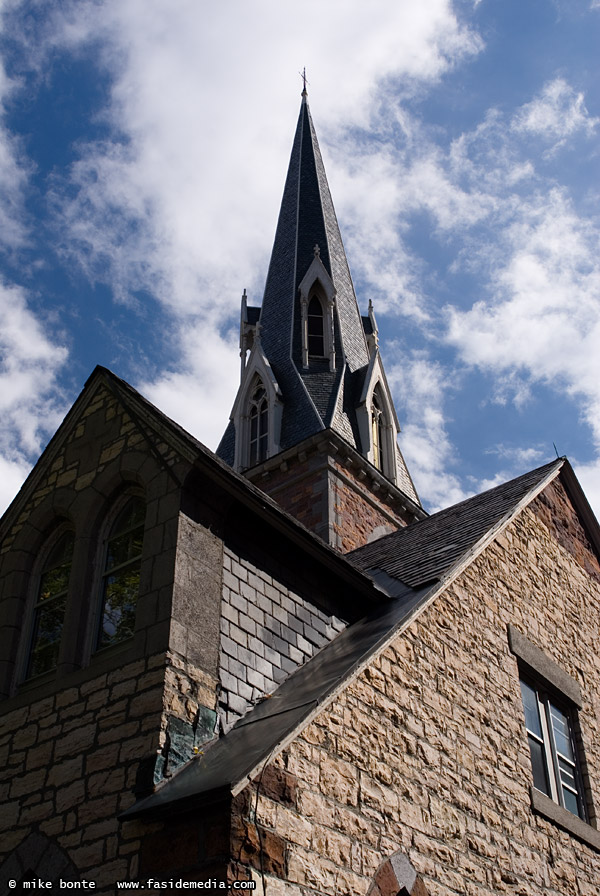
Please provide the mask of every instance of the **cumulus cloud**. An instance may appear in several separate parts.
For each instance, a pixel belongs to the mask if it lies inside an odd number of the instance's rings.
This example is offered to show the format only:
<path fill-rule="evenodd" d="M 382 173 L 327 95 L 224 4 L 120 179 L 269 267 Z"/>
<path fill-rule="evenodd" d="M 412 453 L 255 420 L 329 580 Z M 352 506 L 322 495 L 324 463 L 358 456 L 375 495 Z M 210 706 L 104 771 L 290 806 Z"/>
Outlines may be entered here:
<path fill-rule="evenodd" d="M 277 216 L 301 84 L 296 72 L 306 64 L 312 106 L 353 271 L 378 308 L 406 318 L 428 338 L 453 347 L 463 368 L 494 374 L 493 401 L 525 405 L 532 385 L 541 382 L 563 389 L 580 401 L 590 427 L 600 401 L 592 349 L 597 323 L 592 302 L 598 276 L 595 224 L 579 215 L 566 189 L 542 175 L 526 145 L 537 134 L 552 151 L 566 140 L 590 135 L 598 123 L 586 110 L 584 97 L 557 76 L 513 115 L 492 108 L 480 122 L 445 146 L 446 135 L 426 129 L 412 100 L 484 48 L 480 37 L 460 21 L 451 0 L 428 0 L 421 4 L 376 0 L 367 6 L 308 1 L 292 30 L 286 4 L 258 3 L 211 7 L 210 16 L 192 0 L 123 0 L 119 4 L 80 0 L 50 6 L 34 0 L 39 17 L 21 32 L 24 57 L 40 78 L 50 78 L 56 53 L 93 59 L 108 85 L 105 105 L 94 113 L 103 124 L 103 138 L 79 142 L 72 166 L 53 172 L 51 196 L 55 241 L 61 256 L 93 283 L 106 283 L 112 296 L 158 332 L 165 355 L 152 367 L 142 359 L 134 370 L 137 386 L 168 413 L 213 447 L 225 425 L 237 381 L 236 320 L 242 288 L 247 287 L 251 304 L 259 303 Z M 466 492 L 454 472 L 457 459 L 445 419 L 446 371 L 419 352 L 395 374 L 397 395 L 411 403 L 402 443 L 421 492 L 437 506 L 464 497 Z M 434 273 L 445 287 L 462 273 L 478 280 L 478 302 L 458 294 L 443 314 L 430 288 L 433 274 L 410 241 L 413 220 L 421 215 L 431 223 L 430 238 L 445 248 L 448 268 Z M 14 225 L 23 223 L 17 208 L 28 166 L 12 136 L 0 134 L 0 175 L 11 187 L 3 207 Z M 42 407 L 46 381 L 29 383 Z M 26 7 L 13 0 L 4 7 L 16 13 Z M 22 443 L 32 446 L 39 442 L 39 430 Z M 25 233 L 16 229 L 12 244 Z"/>
<path fill-rule="evenodd" d="M 513 118 L 512 127 L 516 132 L 537 136 L 553 143 L 557 147 L 563 145 L 566 139 L 579 132 L 589 136 L 593 133 L 600 120 L 590 116 L 585 106 L 583 93 L 577 92 L 562 78 L 558 77 L 546 84 L 540 94 L 530 102 L 521 107 Z"/>
<path fill-rule="evenodd" d="M 67 359 L 67 349 L 52 339 L 27 303 L 25 293 L 19 288 L 0 283 L 0 317 L 2 324 L 0 331 L 0 415 L 3 423 L 0 432 L 0 507 L 8 503 L 30 466 L 29 459 L 39 453 L 44 442 L 57 426 L 67 409 L 57 396 L 56 376 Z"/>
<path fill-rule="evenodd" d="M 600 232 L 593 222 L 578 215 L 565 191 L 556 188 L 547 196 L 537 196 L 523 202 L 521 214 L 501 235 L 506 259 L 494 269 L 490 297 L 483 299 L 466 311 L 450 307 L 448 338 L 458 349 L 461 359 L 468 364 L 503 375 L 509 372 L 517 373 L 516 382 L 548 384 L 578 400 L 596 443 L 600 449 L 600 309 L 597 299 L 600 294 Z"/>
<path fill-rule="evenodd" d="M 226 423 L 238 376 L 234 330 L 241 292 L 247 286 L 251 303 L 259 303 L 281 195 L 301 86 L 297 71 L 305 65 L 321 118 L 329 124 L 323 142 L 333 142 L 341 124 L 359 127 L 369 123 L 380 84 L 401 78 L 406 90 L 438 80 L 450 68 L 481 50 L 479 37 L 457 19 L 451 0 L 429 0 L 420 6 L 381 0 L 349 10 L 341 0 L 325 5 L 309 0 L 291 30 L 287 6 L 260 0 L 256 5 L 212 6 L 209 16 L 194 0 L 178 0 L 167 7 L 158 0 L 124 0 L 117 4 L 83 0 L 54 4 L 4 0 L 0 13 L 18 51 L 22 83 L 8 78 L 0 68 L 0 102 L 26 85 L 31 89 L 51 84 L 56 59 L 79 59 L 97 67 L 107 88 L 105 104 L 92 112 L 104 136 L 69 147 L 75 156 L 71 167 L 53 170 L 46 197 L 51 214 L 44 236 L 66 266 L 109 288 L 111 297 L 159 331 L 169 361 L 162 373 L 151 375 L 143 357 L 129 361 L 138 386 L 164 409 L 213 446 Z M 40 446 L 62 403 L 56 378 L 67 351 L 45 334 L 20 288 L 5 286 L 1 297 L 12 315 L 5 329 L 4 456 L 14 472 L 10 490 Z M 0 126 L 0 241 L 13 250 L 26 245 L 23 196 L 31 169 L 18 139 Z M 403 291 L 416 290 L 417 272 L 407 276 Z M 386 252 L 388 259 L 401 245 L 392 238 Z M 107 307 L 101 326 L 111 330 L 111 312 Z M 336 92 L 324 87 L 334 82 L 342 86 Z M 252 46 L 251 59 L 241 48 Z"/>
<path fill-rule="evenodd" d="M 5 123 L 6 104 L 14 90 L 18 88 L 18 83 L 7 76 L 4 66 L 0 58 L 0 250 L 15 251 L 27 243 L 27 231 L 25 219 L 24 194 L 30 168 L 18 139 L 10 133 Z M 0 6 L 0 34 L 2 31 L 2 10 Z"/>
<path fill-rule="evenodd" d="M 460 293 L 444 307 L 441 317 L 425 296 L 419 298 L 427 312 L 426 337 L 456 349 L 458 365 L 463 371 L 462 388 L 467 390 L 475 369 L 490 379 L 486 400 L 522 414 L 539 385 L 547 386 L 572 399 L 592 434 L 596 449 L 600 451 L 600 317 L 600 231 L 597 221 L 580 213 L 567 188 L 539 169 L 528 146 L 521 139 L 525 127 L 544 127 L 555 142 L 577 131 L 587 135 L 596 122 L 586 114 L 583 100 L 559 78 L 541 93 L 546 106 L 538 98 L 525 106 L 515 118 L 523 130 L 519 133 L 498 110 L 491 109 L 482 122 L 453 141 L 446 153 L 432 141 L 436 138 L 422 132 L 418 151 L 394 156 L 389 148 L 388 169 L 402 171 L 402 187 L 393 182 L 385 197 L 396 213 L 395 234 L 402 234 L 404 251 L 409 257 L 407 233 L 411 213 L 426 210 L 439 240 L 454 239 L 449 274 L 476 277 L 480 299 L 467 305 Z M 431 369 L 419 358 L 407 361 L 399 394 L 418 395 L 418 402 L 409 405 L 406 452 L 422 493 L 442 504 L 459 497 L 464 487 L 453 473 L 455 459 L 443 413 L 443 381 L 435 365 Z M 497 449 L 504 468 L 497 476 L 472 485 L 481 490 L 546 460 L 546 452 L 527 444 Z M 384 230 L 389 230 L 392 218 L 383 202 Z M 549 112 L 563 115 L 562 130 Z M 415 276 L 415 294 L 424 282 Z M 449 464 L 450 478 L 439 474 Z M 412 413 L 419 423 L 413 428 Z"/>
<path fill-rule="evenodd" d="M 148 380 L 139 384 L 141 392 L 192 434 L 201 434 L 202 443 L 215 450 L 223 434 L 239 381 L 239 367 L 236 363 L 237 333 L 224 336 L 214 333 L 207 322 L 197 321 L 180 334 L 179 356 L 182 360 L 178 369 L 167 369 L 154 381 Z"/>
<path fill-rule="evenodd" d="M 113 126 L 115 139 L 83 146 L 80 159 L 70 172 L 70 192 L 65 184 L 57 184 L 57 196 L 66 224 L 64 250 L 72 253 L 90 276 L 107 278 L 122 301 L 138 289 L 147 289 L 178 313 L 190 313 L 220 293 L 214 312 L 230 312 L 241 287 L 245 286 L 258 258 L 264 263 L 275 221 L 293 123 L 292 91 L 301 86 L 289 58 L 303 59 L 310 46 L 309 77 L 316 85 L 342 79 L 345 89 L 318 97 L 331 129 L 341 119 L 347 124 L 367 121 L 375 87 L 382 78 L 403 76 L 426 81 L 438 78 L 448 67 L 481 47 L 476 35 L 459 24 L 448 0 L 431 0 L 418 10 L 409 4 L 388 4 L 380 0 L 368 8 L 356 7 L 351 15 L 340 15 L 341 2 L 323 6 L 310 1 L 290 34 L 286 7 L 262 3 L 258 8 L 239 3 L 234 17 L 229 9 L 214 7 L 208 19 L 195 3 L 181 2 L 174 5 L 129 0 L 119 4 L 76 3 L 54 18 L 49 43 L 73 47 L 103 41 L 100 57 L 113 79 L 110 107 L 103 113 Z M 238 48 L 254 33 L 263 50 L 253 53 L 249 80 Z M 273 85 L 273 72 L 289 72 L 289 76 Z M 219 90 L 206 89 L 218 80 Z"/>
<path fill-rule="evenodd" d="M 290 98 L 301 89 L 296 69 L 304 64 L 328 129 L 323 129 L 326 143 L 341 125 L 357 128 L 370 122 L 374 96 L 382 80 L 402 77 L 408 83 L 434 82 L 451 66 L 482 49 L 478 35 L 460 24 L 448 0 L 430 0 L 416 11 L 412 4 L 378 1 L 368 8 L 357 6 L 349 16 L 341 1 L 325 6 L 310 0 L 291 32 L 285 6 L 239 4 L 233 17 L 229 8 L 213 7 L 209 18 L 190 0 L 165 7 L 162 3 L 131 0 L 118 4 L 79 3 L 66 6 L 53 20 L 47 44 L 74 49 L 101 42 L 99 57 L 112 79 L 110 105 L 102 112 L 115 138 L 81 146 L 80 156 L 65 180 L 56 182 L 53 199 L 64 252 L 91 278 L 108 282 L 116 299 L 133 307 L 147 295 L 157 300 L 170 315 L 180 351 L 163 377 L 145 385 L 169 413 L 181 412 L 181 381 L 198 390 L 199 356 L 211 344 L 232 353 L 221 357 L 225 368 L 235 369 L 235 356 L 227 332 L 245 286 L 252 302 L 259 303 L 297 110 Z M 367 235 L 378 254 L 367 273 L 378 272 L 381 286 L 403 296 L 402 308 L 417 308 L 416 274 L 401 262 L 401 242 L 390 232 L 387 246 L 373 226 L 375 201 Z M 238 52 L 251 34 L 255 40 L 251 63 Z M 191 330 L 203 336 L 196 355 L 188 350 Z M 343 90 L 319 92 L 318 84 L 343 83 Z M 207 426 L 195 431 L 210 442 Z M 397 274 L 402 269 L 404 281 L 398 290 Z M 371 186 L 382 171 L 371 171 Z M 288 75 L 274 82 L 274 71 Z M 381 169 L 381 156 L 373 164 Z"/>
<path fill-rule="evenodd" d="M 472 492 L 463 488 L 459 477 L 455 472 L 457 461 L 455 451 L 448 434 L 444 411 L 444 406 L 451 380 L 443 366 L 432 360 L 424 352 L 412 352 L 404 357 L 402 363 L 397 363 L 388 368 L 388 379 L 398 407 L 403 407 L 405 422 L 401 420 L 400 447 L 419 493 L 427 502 L 427 509 L 431 512 L 462 500 Z"/>

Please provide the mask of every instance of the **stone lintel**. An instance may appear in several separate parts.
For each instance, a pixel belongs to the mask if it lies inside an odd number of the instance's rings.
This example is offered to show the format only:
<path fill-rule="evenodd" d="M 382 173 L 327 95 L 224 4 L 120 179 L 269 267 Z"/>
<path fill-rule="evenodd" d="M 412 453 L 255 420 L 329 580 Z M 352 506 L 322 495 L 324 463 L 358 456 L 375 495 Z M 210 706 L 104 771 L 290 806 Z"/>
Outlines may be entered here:
<path fill-rule="evenodd" d="M 512 625 L 508 624 L 508 631 L 509 647 L 515 656 L 538 676 L 548 683 L 563 696 L 568 698 L 577 708 L 581 709 L 583 704 L 580 686 L 578 682 L 569 675 L 557 664 Z"/>

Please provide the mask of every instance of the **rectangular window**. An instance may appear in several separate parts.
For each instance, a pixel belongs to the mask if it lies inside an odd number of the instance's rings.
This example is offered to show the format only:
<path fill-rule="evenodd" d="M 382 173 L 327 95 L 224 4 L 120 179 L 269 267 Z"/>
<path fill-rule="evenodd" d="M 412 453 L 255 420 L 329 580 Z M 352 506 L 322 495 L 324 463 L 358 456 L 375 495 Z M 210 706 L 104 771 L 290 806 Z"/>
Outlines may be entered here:
<path fill-rule="evenodd" d="M 586 820 L 582 781 L 577 759 L 574 729 L 574 717 L 570 708 L 556 699 L 543 685 L 532 679 L 522 677 L 520 681 L 531 758 L 534 787 L 581 819 Z"/>

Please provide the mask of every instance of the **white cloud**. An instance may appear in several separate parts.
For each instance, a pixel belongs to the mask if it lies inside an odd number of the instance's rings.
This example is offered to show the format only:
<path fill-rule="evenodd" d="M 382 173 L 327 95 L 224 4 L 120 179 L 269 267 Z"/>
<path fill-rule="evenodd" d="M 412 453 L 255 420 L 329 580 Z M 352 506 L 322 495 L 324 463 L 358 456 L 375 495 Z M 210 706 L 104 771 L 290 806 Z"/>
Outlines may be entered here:
<path fill-rule="evenodd" d="M 595 510 L 597 517 L 600 506 L 600 461 L 598 460 L 587 463 L 579 463 L 575 457 L 572 461 L 575 473 L 581 485 L 590 504 Z"/>
<path fill-rule="evenodd" d="M 67 358 L 67 349 L 53 341 L 28 305 L 23 291 L 17 287 L 0 284 L 0 317 L 2 324 L 0 331 L 0 415 L 2 422 L 0 433 L 0 457 L 1 461 L 0 480 L 0 506 L 4 506 L 14 495 L 16 488 L 28 470 L 30 458 L 39 453 L 44 442 L 57 426 L 66 409 L 57 396 L 56 377 Z"/>
<path fill-rule="evenodd" d="M 516 374 L 515 381 L 522 387 L 524 382 L 549 384 L 579 400 L 586 420 L 600 449 L 600 304 L 600 232 L 594 223 L 577 214 L 565 192 L 556 188 L 547 196 L 535 196 L 523 202 L 520 216 L 501 235 L 506 258 L 494 268 L 491 297 L 480 301 L 467 311 L 449 309 L 449 340 L 457 347 L 464 362 L 501 375 Z"/>
<path fill-rule="evenodd" d="M 368 124 L 379 83 L 400 78 L 405 90 L 439 79 L 448 69 L 482 49 L 480 38 L 457 20 L 451 0 L 427 0 L 416 9 L 413 3 L 382 0 L 349 8 L 340 0 L 325 5 L 309 0 L 291 29 L 288 6 L 264 1 L 211 6 L 210 12 L 193 0 L 124 0 L 117 4 L 84 0 L 48 5 L 40 1 L 3 0 L 0 12 L 14 42 L 21 41 L 22 86 L 0 70 L 0 101 L 23 87 L 51 86 L 55 61 L 63 53 L 94 59 L 110 82 L 107 106 L 92 112 L 110 131 L 104 140 L 78 144 L 78 159 L 69 170 L 54 169 L 48 200 L 54 216 L 55 249 L 93 281 L 107 284 L 114 299 L 143 314 L 151 327 L 157 300 L 171 321 L 164 340 L 173 339 L 170 368 L 151 382 L 140 366 L 137 378 L 144 392 L 199 436 L 214 445 L 225 423 L 237 380 L 237 350 L 228 332 L 244 286 L 252 303 L 260 301 L 301 89 L 297 72 L 306 64 L 311 91 L 330 140 L 339 126 Z M 14 483 L 59 417 L 56 375 L 67 355 L 46 333 L 19 289 L 6 286 L 0 294 L 9 316 L 4 322 L 3 412 L 5 433 L 0 447 Z M 0 129 L 0 241 L 13 250 L 23 247 L 27 239 L 23 198 L 31 168 L 16 137 Z M 415 288 L 417 273 L 407 276 L 406 291 Z M 387 257 L 400 246 L 391 239 Z"/>
<path fill-rule="evenodd" d="M 398 407 L 404 406 L 405 420 L 401 420 L 401 432 L 399 442 L 404 457 L 421 497 L 426 499 L 428 510 L 432 512 L 462 500 L 473 492 L 464 490 L 457 475 L 451 472 L 457 461 L 454 448 L 448 436 L 444 414 L 444 401 L 451 380 L 446 370 L 437 362 L 432 362 L 424 353 L 414 352 L 409 356 L 405 356 L 402 362 L 388 367 L 388 378 Z M 389 356 L 393 352 L 389 350 L 385 353 Z"/>
<path fill-rule="evenodd" d="M 259 303 L 280 200 L 301 85 L 296 72 L 306 64 L 311 100 L 339 215 L 349 222 L 343 227 L 353 269 L 369 286 L 377 308 L 408 316 L 434 339 L 448 338 L 465 364 L 495 373 L 494 401 L 526 403 L 532 382 L 552 383 L 581 399 L 590 425 L 600 404 L 598 366 L 591 354 L 597 322 L 592 300 L 598 285 L 596 230 L 571 207 L 566 190 L 543 180 L 521 138 L 535 133 L 556 145 L 573 134 L 590 134 L 598 122 L 587 113 L 583 97 L 557 77 L 511 119 L 492 109 L 479 125 L 456 139 L 447 150 L 400 104 L 482 49 L 481 38 L 460 23 L 449 0 L 355 5 L 350 16 L 341 0 L 323 4 L 308 0 L 291 30 L 287 5 L 262 1 L 211 6 L 210 15 L 193 0 L 124 0 L 117 4 L 80 1 L 57 5 L 26 50 L 41 76 L 52 78 L 51 51 L 94 54 L 110 78 L 110 96 L 99 114 L 111 130 L 106 140 L 80 144 L 78 162 L 54 179 L 52 199 L 62 252 L 94 281 L 107 283 L 114 297 L 145 314 L 150 326 L 159 303 L 159 321 L 168 316 L 172 363 L 152 380 L 140 365 L 137 381 L 145 395 L 212 446 L 225 425 L 237 381 L 237 348 L 230 332 L 243 287 L 248 287 L 250 303 Z M 401 441 L 421 492 L 439 506 L 465 496 L 452 470 L 456 460 L 444 417 L 444 370 L 418 355 L 396 380 L 409 393 L 410 413 Z M 411 218 L 425 212 L 432 223 L 431 237 L 448 247 L 448 279 L 464 270 L 479 277 L 481 300 L 466 312 L 460 307 L 462 295 L 448 312 L 449 332 L 443 335 L 435 306 L 424 285 L 430 272 L 409 246 Z M 22 189 L 25 164 L 9 140 L 7 177 L 16 198 Z M 48 397 L 45 382 L 30 382 L 35 395 Z M 28 445 L 40 437 L 30 431 Z"/>
<path fill-rule="evenodd" d="M 215 450 L 224 431 L 239 381 L 237 342 L 223 338 L 213 331 L 207 322 L 198 322 L 179 333 L 180 370 L 167 370 L 154 382 L 141 383 L 138 388 L 147 398 L 210 448 Z"/>
<path fill-rule="evenodd" d="M 417 10 L 410 3 L 389 4 L 381 0 L 345 15 L 346 5 L 339 2 L 324 6 L 310 0 L 292 30 L 285 5 L 237 3 L 234 16 L 230 7 L 212 6 L 210 17 L 191 0 L 170 4 L 129 0 L 116 5 L 74 4 L 55 20 L 50 42 L 75 47 L 102 40 L 102 58 L 114 79 L 110 108 L 105 113 L 120 140 L 82 147 L 82 157 L 71 173 L 76 198 L 61 199 L 68 185 L 58 185 L 59 202 L 64 201 L 65 249 L 78 259 L 90 276 L 107 279 L 121 300 L 140 288 L 149 290 L 177 313 L 187 314 L 211 300 L 216 314 L 230 312 L 243 286 L 259 287 L 252 277 L 258 259 L 266 268 L 266 255 L 272 236 L 296 109 L 289 102 L 301 86 L 296 71 L 304 61 L 329 126 L 368 121 L 373 92 L 379 79 L 401 76 L 428 81 L 439 77 L 450 65 L 481 48 L 477 37 L 458 23 L 448 0 L 430 0 Z M 238 49 L 254 38 L 250 79 L 247 60 Z M 318 92 L 318 85 L 342 81 L 345 90 Z M 273 83 L 275 72 L 288 75 Z"/>
<path fill-rule="evenodd" d="M 47 47 L 65 47 L 74 53 L 93 46 L 113 80 L 109 105 L 102 114 L 113 130 L 115 139 L 80 146 L 81 156 L 65 181 L 56 180 L 53 197 L 63 252 L 93 279 L 108 282 L 116 299 L 134 306 L 148 293 L 168 309 L 174 331 L 195 331 L 197 315 L 202 318 L 202 339 L 195 356 L 187 349 L 190 340 L 182 337 L 170 370 L 146 387 L 171 416 L 186 415 L 181 400 L 181 389 L 203 391 L 198 375 L 210 375 L 207 366 L 196 361 L 208 345 L 218 346 L 223 369 L 236 369 L 236 354 L 222 334 L 237 311 L 242 288 L 247 287 L 250 301 L 259 304 L 298 107 L 301 84 L 297 71 L 306 64 L 311 93 L 328 128 L 320 129 L 322 143 L 340 136 L 339 127 L 369 125 L 379 84 L 389 78 L 401 79 L 405 86 L 435 81 L 450 67 L 482 49 L 478 36 L 458 22 L 450 0 L 428 0 L 417 9 L 409 2 L 390 4 L 383 0 L 348 10 L 341 0 L 325 5 L 309 0 L 290 30 L 288 7 L 267 2 L 211 7 L 210 17 L 193 0 L 180 0 L 167 6 L 155 0 L 125 0 L 118 4 L 76 3 L 62 7 L 45 36 Z M 377 251 L 368 274 L 378 273 L 380 287 L 394 290 L 403 308 L 418 308 L 417 273 L 402 263 L 401 242 L 391 234 L 387 246 L 381 240 L 382 229 L 373 228 L 366 234 Z M 211 424 L 199 428 L 196 414 L 193 431 L 212 442 Z M 185 406 L 204 407 L 201 397 Z M 251 45 L 251 60 L 239 50 Z"/>
<path fill-rule="evenodd" d="M 0 58 L 0 250 L 16 250 L 26 243 L 27 233 L 25 222 L 24 193 L 29 173 L 29 166 L 16 137 L 11 134 L 4 123 L 6 104 L 11 95 L 18 87 L 18 82 L 8 77 L 3 63 Z M 0 34 L 3 30 L 2 8 L 0 6 Z"/>
<path fill-rule="evenodd" d="M 0 515 L 8 507 L 15 497 L 31 468 L 30 464 L 23 460 L 12 460 L 0 454 Z"/>
<path fill-rule="evenodd" d="M 567 138 L 579 132 L 590 136 L 597 126 L 600 119 L 590 117 L 585 106 L 583 93 L 577 92 L 562 78 L 558 77 L 545 85 L 540 95 L 520 108 L 512 120 L 512 128 L 517 132 L 538 136 L 553 142 L 558 146 L 563 145 Z"/>

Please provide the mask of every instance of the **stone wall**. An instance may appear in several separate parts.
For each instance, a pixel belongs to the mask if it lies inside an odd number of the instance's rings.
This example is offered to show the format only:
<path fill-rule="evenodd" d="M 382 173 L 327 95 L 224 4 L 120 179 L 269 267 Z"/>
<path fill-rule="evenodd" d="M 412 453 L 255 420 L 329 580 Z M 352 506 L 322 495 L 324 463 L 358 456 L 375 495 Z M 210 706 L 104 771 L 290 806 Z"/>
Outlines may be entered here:
<path fill-rule="evenodd" d="M 295 669 L 302 664 L 344 627 L 342 620 L 325 613 L 277 580 L 268 572 L 230 550 L 225 548 L 224 559 L 220 670 L 221 689 L 219 702 L 224 726 L 228 727 L 244 714 L 253 702 L 271 692 Z"/>
<path fill-rule="evenodd" d="M 270 896 L 366 894 L 383 860 L 399 851 L 410 860 L 431 896 L 481 896 L 502 893 L 529 896 L 553 894 L 596 896 L 600 889 L 600 856 L 594 848 L 531 809 L 532 776 L 516 659 L 508 648 L 507 625 L 514 625 L 582 686 L 583 704 L 579 719 L 592 800 L 600 800 L 600 671 L 597 660 L 600 637 L 600 599 L 598 586 L 571 552 L 560 545 L 544 521 L 544 499 L 523 512 L 435 602 L 397 639 L 238 797 L 234 826 L 241 860 L 238 872 L 249 866 L 266 879 Z M 255 841 L 270 853 L 262 860 Z M 573 532 L 572 513 L 562 520 Z"/>
<path fill-rule="evenodd" d="M 136 879 L 142 834 L 147 835 L 149 826 L 121 825 L 116 816 L 130 806 L 138 795 L 150 792 L 153 782 L 191 756 L 193 748 L 213 736 L 216 718 L 214 682 L 198 669 L 191 674 L 180 657 L 156 655 L 94 677 L 82 675 L 73 678 L 71 687 L 51 696 L 33 701 L 0 716 L 0 760 L 3 770 L 0 792 L 2 835 L 0 842 L 0 863 L 34 831 L 51 838 L 72 860 L 78 877 L 96 882 L 96 892 L 113 893 L 115 880 Z"/>
<path fill-rule="evenodd" d="M 172 444 L 160 420 L 141 422 L 134 406 L 126 408 L 101 374 L 86 389 L 3 522 L 2 566 L 0 571 L 2 688 L 8 698 L 0 701 L 0 862 L 35 833 L 38 844 L 52 840 L 56 855 L 67 853 L 76 873 L 113 893 L 115 880 L 136 875 L 140 838 L 131 825 L 123 837 L 116 815 L 192 755 L 195 748 L 214 735 L 216 724 L 217 677 L 222 544 L 212 533 L 179 515 L 181 482 L 189 468 L 189 450 L 175 434 Z M 132 485 L 145 491 L 146 518 L 134 636 L 100 651 L 95 650 L 100 588 L 101 549 L 106 533 L 105 521 L 116 496 Z M 39 551 L 51 538 L 58 521 L 66 520 L 76 535 L 58 666 L 29 681 L 23 681 L 37 587 L 36 564 Z M 196 624 L 192 627 L 186 614 L 192 609 Z M 195 557 L 189 558 L 192 528 Z"/>
<path fill-rule="evenodd" d="M 165 656 L 155 656 L 81 682 L 62 692 L 20 707 L 0 717 L 0 759 L 3 769 L 0 797 L 4 830 L 0 839 L 0 864 L 33 830 L 49 837 L 69 854 L 81 877 L 94 880 L 100 891 L 113 892 L 114 881 L 136 875 L 139 843 L 121 837 L 117 815 L 132 803 L 140 760 L 157 754 L 165 735 L 161 732 L 162 696 Z"/>

